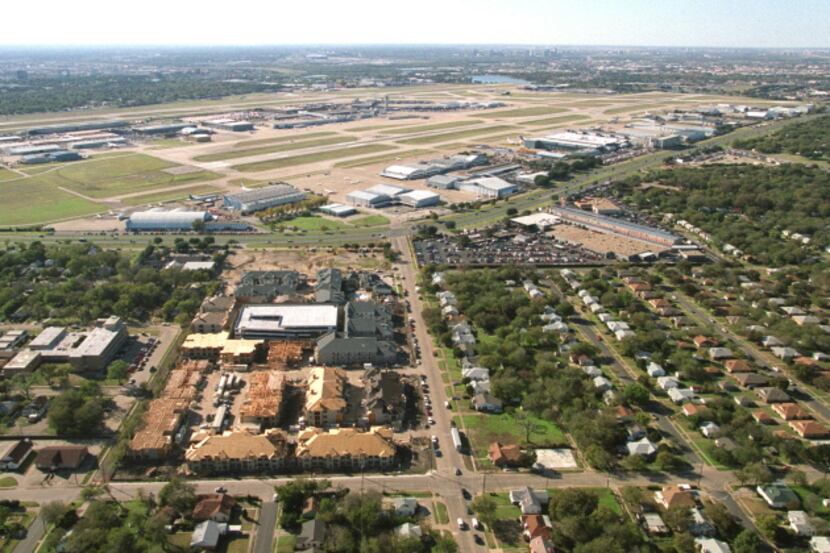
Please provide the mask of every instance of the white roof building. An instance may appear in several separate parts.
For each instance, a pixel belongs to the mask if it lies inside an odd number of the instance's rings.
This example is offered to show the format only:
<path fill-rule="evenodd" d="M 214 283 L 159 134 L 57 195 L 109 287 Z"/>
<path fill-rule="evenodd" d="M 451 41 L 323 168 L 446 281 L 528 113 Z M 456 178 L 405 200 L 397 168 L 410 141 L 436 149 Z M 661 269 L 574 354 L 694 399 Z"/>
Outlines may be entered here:
<path fill-rule="evenodd" d="M 336 305 L 314 304 L 269 304 L 267 305 L 249 305 L 242 309 L 236 324 L 236 335 L 245 338 L 305 337 L 316 336 L 337 329 L 338 309 Z"/>

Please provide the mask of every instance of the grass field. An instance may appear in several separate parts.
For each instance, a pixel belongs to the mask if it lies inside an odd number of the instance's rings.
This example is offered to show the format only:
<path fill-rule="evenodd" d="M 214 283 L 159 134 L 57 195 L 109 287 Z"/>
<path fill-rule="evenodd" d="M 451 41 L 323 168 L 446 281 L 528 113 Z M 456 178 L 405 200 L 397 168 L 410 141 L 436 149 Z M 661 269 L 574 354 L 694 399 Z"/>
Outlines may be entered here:
<path fill-rule="evenodd" d="M 374 227 L 388 225 L 390 221 L 389 219 L 381 215 L 368 215 L 363 217 L 349 221 L 349 225 L 350 224 L 355 227 Z"/>
<path fill-rule="evenodd" d="M 434 515 L 435 519 L 438 524 L 449 524 L 449 517 L 447 507 L 443 502 L 436 501 L 434 502 L 435 510 Z"/>
<path fill-rule="evenodd" d="M 246 140 L 235 143 L 233 148 L 246 148 L 292 141 L 293 140 L 306 140 L 319 138 L 336 135 L 337 133 L 329 131 L 327 132 L 315 132 L 304 134 L 293 134 L 288 136 L 284 136 L 269 138 Z"/>
<path fill-rule="evenodd" d="M 535 106 L 533 107 L 496 111 L 487 113 L 483 116 L 487 118 L 519 118 L 546 115 L 565 112 L 567 108 L 562 108 L 546 106 Z"/>
<path fill-rule="evenodd" d="M 605 506 L 612 510 L 616 514 L 620 515 L 624 514 L 622 508 L 612 490 L 605 488 L 584 488 L 584 491 L 592 492 L 594 494 L 598 497 L 598 504 L 601 506 Z M 562 490 L 559 488 L 547 490 L 550 496 L 553 497 Z"/>
<path fill-rule="evenodd" d="M 8 476 L 0 478 L 0 488 L 4 489 L 8 489 L 17 487 L 17 480 L 13 477 Z"/>
<path fill-rule="evenodd" d="M 581 114 L 571 114 L 556 117 L 536 119 L 523 122 L 522 124 L 536 126 L 553 125 L 589 119 L 589 116 Z"/>
<path fill-rule="evenodd" d="M 276 159 L 250 163 L 233 166 L 233 169 L 243 172 L 258 172 L 330 160 L 382 152 L 394 149 L 393 146 L 378 144 L 370 144 L 349 148 L 344 148 L 307 154 L 292 156 Z"/>
<path fill-rule="evenodd" d="M 96 199 L 103 198 L 208 180 L 218 178 L 216 174 L 202 170 L 180 174 L 172 174 L 164 171 L 178 165 L 144 154 L 130 154 L 67 164 L 46 173 L 28 178 L 21 182 L 32 184 L 40 184 L 56 188 L 62 187 Z"/>
<path fill-rule="evenodd" d="M 181 188 L 173 191 L 144 194 L 123 199 L 121 202 L 127 205 L 138 205 L 175 200 L 185 198 L 191 194 L 195 195 L 217 193 L 222 191 L 222 189 L 214 186 L 206 185 L 194 185 Z"/>
<path fill-rule="evenodd" d="M 356 141 L 354 137 L 338 136 L 328 137 L 308 140 L 300 140 L 296 142 L 278 144 L 252 148 L 242 149 L 233 149 L 228 151 L 194 157 L 194 161 L 206 162 L 221 161 L 232 159 L 296 150 L 314 147 L 332 145 L 342 143 Z"/>
<path fill-rule="evenodd" d="M 401 127 L 384 130 L 381 134 L 410 134 L 422 132 L 426 132 L 445 129 L 471 125 L 481 123 L 481 120 L 461 120 L 434 124 L 405 127 Z"/>
<path fill-rule="evenodd" d="M 104 206 L 94 203 L 57 189 L 52 185 L 42 182 L 35 178 L 28 178 L 0 184 L 0 192 L 4 200 L 0 203 L 0 226 L 35 224 L 88 215 L 107 210 Z"/>
<path fill-rule="evenodd" d="M 551 446 L 566 445 L 567 441 L 563 433 L 554 423 L 530 416 L 529 419 L 533 424 L 530 434 L 530 443 L 525 442 L 526 433 L 524 428 L 514 415 L 509 413 L 503 413 L 498 415 L 491 415 L 473 414 L 456 417 L 461 419 L 476 460 L 481 466 L 489 466 L 488 449 L 491 442 L 498 441 L 504 443 L 516 443 L 522 446 L 532 445 L 541 446 Z"/>
<path fill-rule="evenodd" d="M 651 110 L 664 109 L 668 107 L 672 102 L 667 102 L 658 104 L 657 103 L 647 104 L 636 104 L 608 109 L 603 112 L 605 114 L 618 114 Z"/>
<path fill-rule="evenodd" d="M 382 155 L 359 158 L 335 163 L 333 167 L 340 168 L 353 168 L 375 164 L 393 160 L 413 157 L 432 153 L 432 150 L 422 149 L 397 151 Z"/>
<path fill-rule="evenodd" d="M 515 127 L 507 125 L 498 125 L 485 128 L 471 129 L 412 138 L 397 141 L 399 143 L 413 145 L 428 144 L 446 142 L 494 133 L 515 129 Z"/>
<path fill-rule="evenodd" d="M 304 216 L 302 217 L 296 217 L 282 223 L 286 226 L 295 227 L 300 230 L 311 231 L 336 230 L 346 230 L 350 226 L 340 221 L 328 219 L 320 216 Z"/>
<path fill-rule="evenodd" d="M 22 177 L 13 171 L 2 167 L 0 167 L 0 182 L 17 179 Z"/>
<path fill-rule="evenodd" d="M 276 544 L 276 553 L 293 553 L 295 546 L 296 540 L 296 536 L 291 534 L 281 533 L 277 539 Z"/>

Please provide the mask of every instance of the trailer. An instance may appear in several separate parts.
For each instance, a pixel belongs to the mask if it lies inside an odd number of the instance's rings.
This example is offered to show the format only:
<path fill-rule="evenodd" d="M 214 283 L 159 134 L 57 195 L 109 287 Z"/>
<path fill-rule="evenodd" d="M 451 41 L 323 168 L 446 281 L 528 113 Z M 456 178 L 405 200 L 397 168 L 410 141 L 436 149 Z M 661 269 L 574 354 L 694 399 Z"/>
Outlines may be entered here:
<path fill-rule="evenodd" d="M 216 411 L 213 421 L 211 423 L 211 428 L 217 432 L 222 432 L 224 428 L 225 420 L 227 416 L 227 405 L 222 404 Z"/>
<path fill-rule="evenodd" d="M 463 450 L 463 443 L 459 432 L 457 427 L 451 427 L 451 438 L 454 446 L 457 451 L 462 452 Z"/>

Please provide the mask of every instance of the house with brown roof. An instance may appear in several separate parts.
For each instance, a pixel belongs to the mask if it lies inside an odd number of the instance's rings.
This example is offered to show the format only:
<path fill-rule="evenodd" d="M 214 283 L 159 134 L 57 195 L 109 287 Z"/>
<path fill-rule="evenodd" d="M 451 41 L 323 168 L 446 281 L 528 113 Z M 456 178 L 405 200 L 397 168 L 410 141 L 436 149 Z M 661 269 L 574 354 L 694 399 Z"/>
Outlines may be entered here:
<path fill-rule="evenodd" d="M 248 381 L 247 396 L 240 408 L 240 420 L 244 423 L 258 424 L 262 427 L 275 427 L 280 417 L 286 383 L 285 374 L 275 371 L 255 371 L 250 376 Z"/>
<path fill-rule="evenodd" d="M 765 411 L 759 410 L 752 412 L 752 416 L 754 420 L 760 424 L 773 424 L 776 422 L 774 417 L 770 415 Z"/>
<path fill-rule="evenodd" d="M 316 367 L 311 369 L 307 382 L 306 399 L 304 407 L 304 417 L 307 425 L 318 427 L 331 427 L 341 424 L 348 406 L 346 396 L 346 388 L 348 384 L 345 372 L 341 369 L 330 367 Z"/>
<path fill-rule="evenodd" d="M 58 470 L 74 470 L 79 468 L 90 455 L 87 446 L 63 445 L 58 446 L 50 446 L 42 448 L 36 452 L 34 463 L 39 470 L 47 472 L 52 472 Z"/>
<path fill-rule="evenodd" d="M 698 404 L 690 403 L 686 403 L 683 407 L 682 411 L 686 417 L 696 417 L 706 418 L 711 416 L 711 410 L 707 406 Z"/>
<path fill-rule="evenodd" d="M 618 405 L 615 409 L 614 413 L 618 423 L 627 423 L 632 421 L 634 417 L 634 412 L 629 408 L 623 405 Z"/>
<path fill-rule="evenodd" d="M 691 508 L 696 506 L 696 500 L 692 491 L 688 489 L 682 489 L 677 486 L 665 486 L 659 491 L 655 492 L 655 501 L 666 509 L 681 508 Z"/>
<path fill-rule="evenodd" d="M 539 536 L 530 540 L 529 549 L 530 553 L 555 553 L 555 548 L 552 542 L 548 539 L 542 536 Z"/>
<path fill-rule="evenodd" d="M 803 439 L 823 439 L 830 438 L 830 429 L 824 425 L 813 420 L 800 420 L 798 421 L 793 421 L 789 423 L 790 427 L 798 433 Z"/>
<path fill-rule="evenodd" d="M 786 421 L 809 419 L 814 418 L 797 404 L 793 402 L 786 402 L 784 403 L 777 403 L 772 406 L 773 410 Z"/>
<path fill-rule="evenodd" d="M 192 515 L 192 519 L 197 522 L 208 520 L 220 523 L 228 523 L 236 503 L 235 497 L 225 494 L 210 494 L 208 495 L 199 496 L 198 501 L 194 507 Z"/>
<path fill-rule="evenodd" d="M 750 364 L 746 361 L 742 359 L 732 359 L 725 361 L 724 365 L 726 369 L 730 374 L 743 373 L 747 373 L 752 372 L 752 368 Z"/>
<path fill-rule="evenodd" d="M 523 535 L 528 541 L 540 536 L 546 539 L 551 539 L 551 526 L 550 521 L 547 516 L 539 514 L 532 514 L 530 515 L 522 515 Z"/>
<path fill-rule="evenodd" d="M 720 343 L 714 338 L 702 335 L 698 335 L 693 338 L 693 341 L 698 349 L 703 348 L 717 347 Z"/>
<path fill-rule="evenodd" d="M 488 449 L 488 455 L 490 460 L 495 466 L 500 467 L 516 466 L 522 463 L 522 453 L 520 447 L 516 444 L 502 444 L 499 442 L 492 442 Z"/>
<path fill-rule="evenodd" d="M 383 469 L 393 467 L 397 460 L 397 448 L 392 439 L 392 430 L 381 427 L 374 427 L 367 431 L 362 431 L 352 428 L 342 428 L 325 431 L 318 428 L 310 428 L 300 433 L 297 439 L 296 460 L 303 469 L 332 470 L 347 470 L 351 471 Z"/>
<path fill-rule="evenodd" d="M 289 445 L 286 435 L 279 429 L 271 429 L 261 434 L 256 434 L 243 430 L 235 430 L 219 435 L 209 435 L 193 445 L 185 452 L 185 460 L 188 470 L 193 473 L 206 475 L 218 474 L 272 473 L 284 470 L 289 463 Z"/>

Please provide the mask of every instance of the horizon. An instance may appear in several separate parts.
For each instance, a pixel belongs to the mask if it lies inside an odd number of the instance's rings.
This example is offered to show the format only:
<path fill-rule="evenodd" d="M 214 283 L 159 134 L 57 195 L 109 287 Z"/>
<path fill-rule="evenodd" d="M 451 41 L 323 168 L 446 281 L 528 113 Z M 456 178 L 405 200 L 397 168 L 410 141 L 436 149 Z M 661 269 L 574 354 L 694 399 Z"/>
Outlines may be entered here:
<path fill-rule="evenodd" d="M 643 0 L 632 0 L 622 3 L 611 0 L 587 0 L 576 4 L 562 0 L 516 0 L 508 6 L 492 0 L 456 0 L 450 3 L 433 0 L 424 0 L 415 8 L 400 7 L 378 0 L 355 0 L 347 5 L 327 0 L 309 6 L 296 4 L 263 6 L 254 0 L 237 0 L 232 12 L 223 5 L 187 0 L 174 3 L 152 0 L 119 11 L 103 0 L 77 0 L 73 4 L 49 0 L 37 4 L 13 3 L 3 9 L 6 21 L 37 21 L 35 34 L 31 25 L 8 26 L 0 38 L 0 47 L 50 46 L 55 48 L 82 47 L 238 46 L 384 45 L 430 45 L 549 46 L 643 48 L 695 48 L 830 49 L 830 3 L 819 0 L 802 0 L 793 4 L 780 0 L 698 0 L 666 0 L 656 4 Z M 40 16 L 46 10 L 50 15 L 47 19 Z"/>

